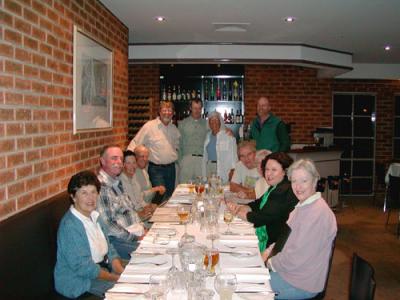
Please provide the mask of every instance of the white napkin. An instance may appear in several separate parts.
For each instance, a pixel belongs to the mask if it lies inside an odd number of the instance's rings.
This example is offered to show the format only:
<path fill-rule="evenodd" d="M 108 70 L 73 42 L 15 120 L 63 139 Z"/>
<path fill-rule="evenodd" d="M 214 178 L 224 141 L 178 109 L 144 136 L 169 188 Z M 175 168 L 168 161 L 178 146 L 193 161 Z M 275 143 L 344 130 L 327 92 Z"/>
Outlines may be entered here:
<path fill-rule="evenodd" d="M 271 292 L 271 291 L 270 287 L 264 284 L 245 283 L 239 283 L 236 288 L 236 292 Z"/>
<path fill-rule="evenodd" d="M 223 273 L 234 273 L 236 276 L 238 283 L 267 283 L 269 279 L 270 281 L 270 276 L 269 272 L 267 268 L 225 268 Z"/>
<path fill-rule="evenodd" d="M 149 289 L 149 285 L 147 284 L 133 284 L 135 283 L 128 284 L 126 283 L 122 284 L 116 283 L 112 288 L 107 291 L 107 292 L 114 293 L 146 293 Z"/>
<path fill-rule="evenodd" d="M 239 268 L 259 267 L 263 267 L 264 263 L 261 258 L 260 255 L 246 256 L 239 256 L 233 255 L 229 253 L 224 253 L 220 254 L 220 267 L 223 271 L 226 268 L 241 267 Z"/>
<path fill-rule="evenodd" d="M 144 233 L 144 228 L 142 224 L 136 223 L 125 228 L 127 231 L 137 236 L 142 236 Z"/>

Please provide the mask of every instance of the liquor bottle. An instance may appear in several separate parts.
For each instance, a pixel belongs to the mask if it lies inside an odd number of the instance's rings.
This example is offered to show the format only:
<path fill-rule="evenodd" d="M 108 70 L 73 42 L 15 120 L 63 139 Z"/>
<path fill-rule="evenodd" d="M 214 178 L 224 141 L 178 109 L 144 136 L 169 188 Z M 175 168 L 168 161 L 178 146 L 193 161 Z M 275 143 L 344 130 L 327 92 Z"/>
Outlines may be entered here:
<path fill-rule="evenodd" d="M 240 124 L 240 117 L 239 110 L 236 111 L 235 122 L 236 124 Z"/>
<path fill-rule="evenodd" d="M 239 117 L 239 123 L 241 124 L 245 123 L 243 122 L 244 120 L 243 119 L 243 115 L 241 109 L 239 111 L 239 115 L 240 119 Z"/>
<path fill-rule="evenodd" d="M 224 118 L 223 119 L 225 124 L 229 123 L 228 122 L 228 117 L 226 109 L 224 113 Z"/>
<path fill-rule="evenodd" d="M 233 100 L 236 101 L 238 100 L 238 89 L 239 85 L 237 81 L 235 80 L 233 83 Z"/>
<path fill-rule="evenodd" d="M 221 80 L 217 79 L 217 87 L 216 94 L 216 98 L 217 102 L 219 100 L 221 100 L 221 92 L 220 85 L 220 81 Z"/>
<path fill-rule="evenodd" d="M 197 98 L 201 100 L 202 99 L 201 96 L 201 91 L 199 88 L 197 91 Z"/>
<path fill-rule="evenodd" d="M 215 92 L 214 79 L 211 79 L 211 83 L 210 94 L 210 100 L 214 101 L 215 99 Z"/>
<path fill-rule="evenodd" d="M 182 101 L 186 101 L 186 92 L 183 88 L 182 92 L 182 96 L 181 97 Z"/>
<path fill-rule="evenodd" d="M 182 96 L 181 93 L 180 85 L 178 85 L 177 96 L 176 96 L 178 101 L 181 101 Z"/>
<path fill-rule="evenodd" d="M 222 100 L 225 100 L 223 101 L 227 100 L 227 91 L 226 80 L 223 80 L 222 96 Z"/>
<path fill-rule="evenodd" d="M 231 84 L 230 80 L 227 80 L 227 91 L 228 91 L 227 96 L 228 100 L 227 98 L 228 101 L 232 101 L 232 93 Z"/>
<path fill-rule="evenodd" d="M 243 97 L 242 92 L 242 84 L 239 84 L 238 95 L 238 101 L 242 101 L 243 98 L 242 95 Z"/>
<path fill-rule="evenodd" d="M 173 86 L 172 101 L 176 101 L 176 92 L 175 85 Z"/>
<path fill-rule="evenodd" d="M 171 101 L 172 97 L 171 90 L 170 86 L 168 86 L 167 99 L 169 101 Z"/>
<path fill-rule="evenodd" d="M 164 85 L 162 93 L 162 100 L 164 101 L 168 100 L 167 99 L 166 87 Z"/>
<path fill-rule="evenodd" d="M 190 101 L 191 97 L 191 94 L 189 89 L 188 88 L 186 95 L 186 100 L 189 101 Z"/>
<path fill-rule="evenodd" d="M 232 107 L 230 115 L 230 124 L 234 124 L 235 122 L 235 117 L 234 110 Z"/>
<path fill-rule="evenodd" d="M 197 90 L 193 89 L 191 95 L 191 99 L 196 99 L 196 91 Z"/>
<path fill-rule="evenodd" d="M 208 82 L 206 79 L 204 82 L 204 99 L 205 101 L 210 100 L 207 98 L 209 98 L 208 83 Z"/>

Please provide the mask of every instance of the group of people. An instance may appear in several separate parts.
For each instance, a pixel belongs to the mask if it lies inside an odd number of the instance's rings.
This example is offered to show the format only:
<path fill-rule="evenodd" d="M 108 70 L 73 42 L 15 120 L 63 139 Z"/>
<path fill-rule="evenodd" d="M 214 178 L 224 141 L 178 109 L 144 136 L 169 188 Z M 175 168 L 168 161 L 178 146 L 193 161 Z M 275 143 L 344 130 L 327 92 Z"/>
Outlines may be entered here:
<path fill-rule="evenodd" d="M 195 177 L 216 173 L 239 197 L 256 199 L 247 205 L 239 205 L 229 201 L 226 206 L 237 216 L 254 224 L 261 254 L 271 270 L 271 286 L 278 294 L 277 299 L 301 299 L 313 296 L 323 289 L 323 280 L 326 276 L 332 241 L 336 235 L 336 223 L 334 215 L 316 190 L 319 175 L 313 163 L 307 159 L 295 162 L 284 152 L 290 149 L 290 140 L 284 123 L 270 112 L 270 105 L 267 98 L 261 97 L 257 103 L 257 118 L 252 122 L 250 136 L 254 141 L 244 141 L 237 145 L 232 131 L 224 127 L 223 119 L 218 112 L 212 112 L 207 120 L 201 119 L 202 105 L 201 100 L 191 100 L 191 115 L 176 126 L 171 122 L 174 112 L 173 102 L 160 102 L 159 117 L 146 123 L 129 144 L 125 153 L 118 145 L 105 146 L 99 155 L 100 168 L 97 175 L 90 171 L 82 171 L 71 178 L 68 189 L 72 204 L 59 226 L 57 261 L 55 269 L 55 283 L 57 291 L 68 297 L 77 297 L 87 292 L 100 296 L 113 285 L 123 271 L 124 261 L 128 259 L 151 224 L 148 221 L 157 206 L 171 196 L 177 182 L 187 182 Z M 275 255 L 273 247 L 282 236 L 286 225 L 291 231 L 281 251 Z"/>

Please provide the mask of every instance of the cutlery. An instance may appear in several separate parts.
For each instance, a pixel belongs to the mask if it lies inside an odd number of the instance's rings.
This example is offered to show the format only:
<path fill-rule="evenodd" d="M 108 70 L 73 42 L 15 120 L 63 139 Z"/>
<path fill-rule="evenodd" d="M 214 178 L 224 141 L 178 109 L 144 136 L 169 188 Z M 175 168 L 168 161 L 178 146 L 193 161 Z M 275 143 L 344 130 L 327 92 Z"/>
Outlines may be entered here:
<path fill-rule="evenodd" d="M 161 266 L 166 264 L 169 263 L 165 261 L 165 262 L 160 263 L 150 262 L 129 262 L 129 265 L 137 265 L 148 264 L 156 266 Z"/>

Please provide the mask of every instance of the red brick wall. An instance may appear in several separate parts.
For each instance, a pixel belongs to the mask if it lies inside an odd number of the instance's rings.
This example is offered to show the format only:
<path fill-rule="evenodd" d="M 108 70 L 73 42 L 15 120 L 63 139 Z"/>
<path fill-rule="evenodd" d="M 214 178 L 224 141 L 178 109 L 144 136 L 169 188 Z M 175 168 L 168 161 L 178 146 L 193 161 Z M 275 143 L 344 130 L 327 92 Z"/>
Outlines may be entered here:
<path fill-rule="evenodd" d="M 126 144 L 127 130 L 128 58 L 128 29 L 96 0 L 74 1 L 34 0 L 30 1 L 2 0 L 0 4 L 0 16 L 4 24 L 0 29 L 0 211 L 0 221 L 22 210 L 64 190 L 71 175 L 82 169 L 94 169 L 98 163 L 98 154 L 101 147 L 108 143 Z M 75 24 L 114 50 L 114 85 L 113 112 L 114 126 L 113 130 L 72 135 L 73 28 Z"/>
<path fill-rule="evenodd" d="M 134 97 L 149 97 L 153 99 L 152 113 L 152 117 L 157 116 L 158 110 L 158 106 L 160 98 L 159 94 L 160 88 L 160 72 L 159 65 L 139 65 L 129 64 L 129 96 Z"/>
<path fill-rule="evenodd" d="M 292 143 L 313 143 L 311 132 L 318 126 L 332 126 L 332 92 L 371 92 L 377 94 L 377 128 L 376 159 L 381 162 L 388 162 L 392 157 L 393 114 L 394 110 L 394 94 L 400 94 L 400 81 L 380 80 L 355 80 L 323 79 L 317 78 L 317 73 L 315 69 L 294 66 L 258 65 L 245 65 L 245 115 L 247 124 L 256 114 L 256 101 L 261 96 L 266 96 L 270 99 L 273 112 L 280 117 L 287 123 L 294 122 L 292 129 Z M 159 100 L 159 65 L 129 65 L 129 87 L 130 95 L 142 95 L 154 97 L 156 105 Z"/>

